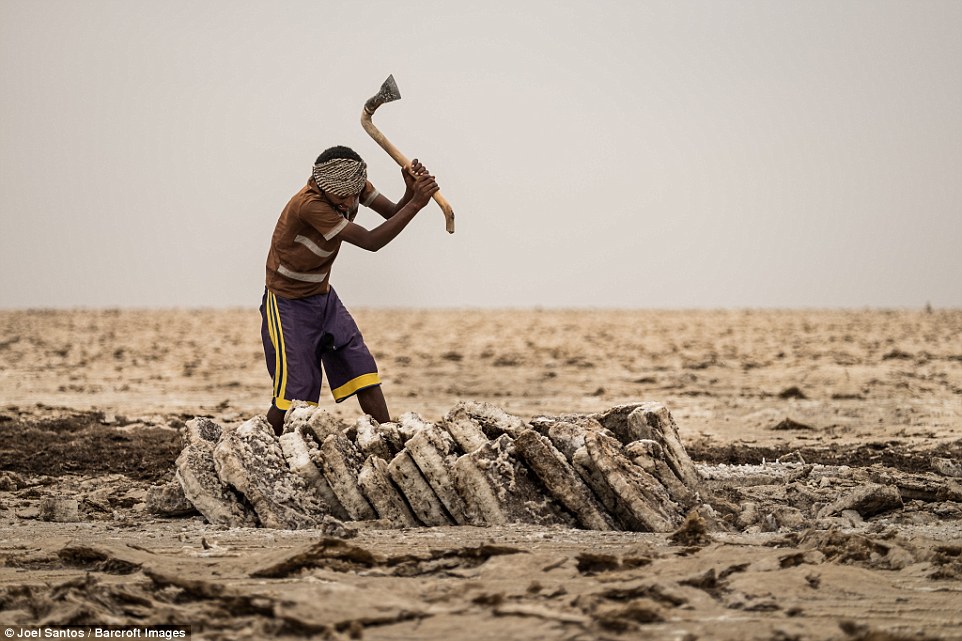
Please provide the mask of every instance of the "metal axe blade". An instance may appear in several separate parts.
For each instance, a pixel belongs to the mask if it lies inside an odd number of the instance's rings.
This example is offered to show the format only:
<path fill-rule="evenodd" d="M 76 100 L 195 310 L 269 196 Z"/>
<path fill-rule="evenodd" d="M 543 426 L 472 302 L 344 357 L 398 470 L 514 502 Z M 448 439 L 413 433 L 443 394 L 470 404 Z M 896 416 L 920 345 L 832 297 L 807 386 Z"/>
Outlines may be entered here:
<path fill-rule="evenodd" d="M 366 101 L 364 108 L 369 114 L 373 114 L 379 106 L 385 103 L 401 99 L 402 98 L 392 73 L 382 84 L 377 94 L 376 94 Z"/>

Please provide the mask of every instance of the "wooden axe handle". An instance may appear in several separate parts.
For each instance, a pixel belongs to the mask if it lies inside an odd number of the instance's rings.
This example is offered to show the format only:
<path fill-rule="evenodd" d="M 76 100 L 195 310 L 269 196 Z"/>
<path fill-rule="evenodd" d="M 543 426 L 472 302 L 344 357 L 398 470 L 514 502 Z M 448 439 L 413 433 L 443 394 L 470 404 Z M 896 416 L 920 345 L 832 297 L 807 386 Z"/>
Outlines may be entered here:
<path fill-rule="evenodd" d="M 373 123 L 370 115 L 365 108 L 361 115 L 361 124 L 364 129 L 378 145 L 382 147 L 395 161 L 402 168 L 410 165 L 410 161 L 383 134 Z M 433 198 L 441 209 L 445 217 L 446 229 L 448 233 L 454 233 L 454 212 L 449 202 L 448 202 L 439 191 L 434 193 Z"/>

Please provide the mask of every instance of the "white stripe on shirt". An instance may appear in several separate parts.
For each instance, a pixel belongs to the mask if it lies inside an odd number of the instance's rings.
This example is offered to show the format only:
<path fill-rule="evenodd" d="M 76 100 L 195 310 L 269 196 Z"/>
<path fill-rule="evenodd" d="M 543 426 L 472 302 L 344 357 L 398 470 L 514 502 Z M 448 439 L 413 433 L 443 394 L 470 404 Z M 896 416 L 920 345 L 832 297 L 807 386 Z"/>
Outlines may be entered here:
<path fill-rule="evenodd" d="M 330 256 L 333 252 L 323 250 L 315 243 L 310 239 L 302 235 L 297 235 L 294 239 L 294 241 L 303 245 L 320 258 L 325 258 Z"/>
<path fill-rule="evenodd" d="M 325 239 L 329 241 L 335 237 L 348 223 L 348 219 L 342 219 L 336 226 L 329 231 L 323 235 Z"/>
<path fill-rule="evenodd" d="M 278 273 L 290 279 L 307 282 L 322 283 L 327 276 L 327 272 L 319 273 L 321 274 L 297 272 L 291 270 L 283 265 L 279 265 L 277 269 Z"/>

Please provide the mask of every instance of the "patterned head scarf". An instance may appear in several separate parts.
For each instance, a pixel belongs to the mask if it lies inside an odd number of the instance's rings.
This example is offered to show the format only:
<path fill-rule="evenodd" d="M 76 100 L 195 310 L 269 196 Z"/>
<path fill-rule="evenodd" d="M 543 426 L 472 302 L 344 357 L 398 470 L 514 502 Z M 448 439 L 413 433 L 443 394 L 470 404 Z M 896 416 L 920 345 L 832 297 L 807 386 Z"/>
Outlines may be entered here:
<path fill-rule="evenodd" d="M 342 158 L 334 158 L 313 166 L 313 177 L 317 184 L 324 192 L 343 197 L 357 195 L 362 191 L 367 179 L 366 162 Z"/>

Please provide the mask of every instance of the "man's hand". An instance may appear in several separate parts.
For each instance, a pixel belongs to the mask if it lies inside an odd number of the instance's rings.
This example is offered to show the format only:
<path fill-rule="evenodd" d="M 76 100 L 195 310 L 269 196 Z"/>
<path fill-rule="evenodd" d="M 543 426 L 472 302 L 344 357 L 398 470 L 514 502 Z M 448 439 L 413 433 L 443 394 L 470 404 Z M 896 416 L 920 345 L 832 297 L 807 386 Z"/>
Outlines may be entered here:
<path fill-rule="evenodd" d="M 410 189 L 412 193 L 410 203 L 419 209 L 424 207 L 430 200 L 434 193 L 439 192 L 439 187 L 434 176 L 428 173 L 421 163 L 416 160 L 412 163 L 411 170 L 413 172 L 413 182 Z"/>
<path fill-rule="evenodd" d="M 428 173 L 426 168 L 418 159 L 414 159 L 410 164 L 401 168 L 402 177 L 405 183 L 406 193 L 409 194 L 413 194 L 415 180 L 417 176 L 423 173 Z"/>

